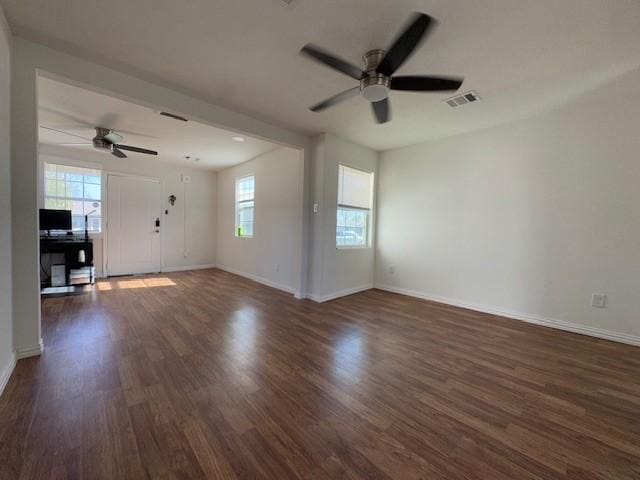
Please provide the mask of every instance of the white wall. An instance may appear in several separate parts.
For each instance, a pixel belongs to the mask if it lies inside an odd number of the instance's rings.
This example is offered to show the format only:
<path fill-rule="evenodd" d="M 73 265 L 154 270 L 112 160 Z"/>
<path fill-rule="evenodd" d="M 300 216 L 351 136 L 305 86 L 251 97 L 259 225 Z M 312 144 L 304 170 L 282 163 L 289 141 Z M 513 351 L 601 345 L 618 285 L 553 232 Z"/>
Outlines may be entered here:
<path fill-rule="evenodd" d="M 376 285 L 531 320 L 570 322 L 558 326 L 598 333 L 597 329 L 621 333 L 620 339 L 640 340 L 640 139 L 640 72 L 635 71 L 563 108 L 524 121 L 382 153 L 380 167 Z M 599 310 L 590 306 L 592 292 L 609 294 L 609 308 Z M 388 273 L 390 265 L 395 265 L 395 274 Z"/>
<path fill-rule="evenodd" d="M 373 172 L 377 183 L 378 153 L 370 149 L 343 139 L 331 134 L 325 134 L 314 138 L 312 145 L 312 203 L 318 203 L 319 211 L 313 215 L 311 224 L 310 267 L 310 295 L 314 300 L 323 301 L 372 287 L 374 278 L 375 232 L 372 232 L 372 247 L 358 249 L 336 249 L 336 236 L 338 176 L 338 165 L 342 164 L 363 170 Z M 374 214 L 373 225 L 376 220 Z"/>
<path fill-rule="evenodd" d="M 12 271 L 11 250 L 11 211 L 10 154 L 10 66 L 11 62 L 10 51 L 11 35 L 3 13 L 0 7 L 0 394 L 1 394 L 15 361 L 13 349 L 12 291 L 11 280 Z"/>
<path fill-rule="evenodd" d="M 300 252 L 302 233 L 302 197 L 303 181 L 302 158 L 299 151 L 288 148 L 280 148 L 244 163 L 218 172 L 218 192 L 217 199 L 218 211 L 216 263 L 219 268 L 241 274 L 292 293 L 297 293 L 300 289 Z M 255 213 L 254 236 L 250 238 L 235 237 L 235 180 L 246 175 L 255 175 Z"/>
<path fill-rule="evenodd" d="M 190 267 L 209 266 L 215 264 L 216 220 L 216 173 L 201 169 L 185 168 L 161 162 L 157 157 L 144 157 L 133 154 L 124 159 L 97 152 L 46 145 L 40 145 L 39 161 L 103 169 L 103 200 L 105 197 L 104 185 L 109 173 L 136 175 L 160 180 L 163 200 L 162 233 L 163 242 L 162 255 L 163 271 L 169 271 Z M 102 274 L 104 235 L 93 236 L 94 242 L 94 262 L 97 276 Z M 40 172 L 38 186 L 38 204 L 41 209 L 43 205 L 43 180 Z M 177 199 L 173 208 L 167 201 L 170 194 L 176 195 Z M 181 174 L 191 176 L 191 183 L 185 184 L 181 181 Z M 104 212 L 108 215 L 105 201 L 103 203 Z M 169 213 L 163 214 L 166 209 Z"/>

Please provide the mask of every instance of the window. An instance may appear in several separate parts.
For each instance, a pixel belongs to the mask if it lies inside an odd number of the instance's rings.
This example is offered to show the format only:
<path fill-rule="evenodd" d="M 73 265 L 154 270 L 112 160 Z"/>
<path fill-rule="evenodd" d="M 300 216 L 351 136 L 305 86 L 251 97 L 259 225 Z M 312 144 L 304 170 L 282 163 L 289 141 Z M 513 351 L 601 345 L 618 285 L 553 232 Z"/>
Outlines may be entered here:
<path fill-rule="evenodd" d="M 101 171 L 98 170 L 45 163 L 44 168 L 44 208 L 71 210 L 72 214 L 72 231 L 84 231 L 84 216 L 88 214 L 88 231 L 96 233 L 101 231 L 101 209 L 102 205 L 101 198 Z"/>
<path fill-rule="evenodd" d="M 339 166 L 338 201 L 337 215 L 336 246 L 340 248 L 367 247 L 369 243 L 373 189 L 373 173 L 363 171 L 340 165 Z"/>
<path fill-rule="evenodd" d="M 254 210 L 255 180 L 254 176 L 247 176 L 236 180 L 236 212 L 235 233 L 237 237 L 253 237 L 254 231 Z"/>

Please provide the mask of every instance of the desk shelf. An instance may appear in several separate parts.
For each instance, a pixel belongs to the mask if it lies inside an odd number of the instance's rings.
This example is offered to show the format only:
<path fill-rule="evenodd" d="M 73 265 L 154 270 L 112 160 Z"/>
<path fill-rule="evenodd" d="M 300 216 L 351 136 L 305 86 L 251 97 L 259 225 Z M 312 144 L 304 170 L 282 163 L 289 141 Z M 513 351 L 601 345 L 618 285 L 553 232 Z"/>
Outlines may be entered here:
<path fill-rule="evenodd" d="M 64 256 L 65 278 L 65 286 L 71 286 L 85 284 L 93 284 L 95 280 L 95 270 L 93 264 L 93 244 L 91 239 L 87 240 L 84 236 L 80 238 L 71 236 L 61 236 L 57 237 L 40 237 L 40 262 L 42 266 L 42 256 L 60 254 Z M 41 289 L 51 288 L 51 275 L 41 285 Z M 81 261 L 83 256 L 85 261 Z M 59 261 L 55 264 L 61 264 Z"/>

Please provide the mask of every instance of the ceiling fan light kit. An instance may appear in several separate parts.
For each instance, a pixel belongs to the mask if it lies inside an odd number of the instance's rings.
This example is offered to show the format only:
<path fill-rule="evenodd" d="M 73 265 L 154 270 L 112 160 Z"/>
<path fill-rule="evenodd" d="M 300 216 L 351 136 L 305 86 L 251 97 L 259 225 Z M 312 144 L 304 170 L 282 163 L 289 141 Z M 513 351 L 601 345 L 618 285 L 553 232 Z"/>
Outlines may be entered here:
<path fill-rule="evenodd" d="M 302 48 L 301 53 L 322 64 L 359 81 L 360 85 L 340 93 L 310 107 L 311 111 L 318 112 L 361 94 L 371 105 L 376 121 L 381 124 L 390 121 L 391 115 L 389 96 L 391 90 L 422 92 L 457 91 L 464 81 L 459 77 L 415 76 L 394 76 L 395 72 L 405 63 L 437 23 L 435 19 L 423 13 L 416 13 L 403 31 L 387 51 L 378 49 L 367 52 L 363 58 L 364 66 L 362 70 L 346 61 L 312 44 L 307 44 Z"/>
<path fill-rule="evenodd" d="M 365 75 L 360 81 L 360 89 L 363 97 L 370 102 L 378 102 L 384 100 L 389 96 L 390 86 L 391 85 L 389 77 L 377 72 L 376 70 L 386 53 L 384 50 L 377 49 L 368 52 L 364 55 L 363 60 L 365 68 Z"/>

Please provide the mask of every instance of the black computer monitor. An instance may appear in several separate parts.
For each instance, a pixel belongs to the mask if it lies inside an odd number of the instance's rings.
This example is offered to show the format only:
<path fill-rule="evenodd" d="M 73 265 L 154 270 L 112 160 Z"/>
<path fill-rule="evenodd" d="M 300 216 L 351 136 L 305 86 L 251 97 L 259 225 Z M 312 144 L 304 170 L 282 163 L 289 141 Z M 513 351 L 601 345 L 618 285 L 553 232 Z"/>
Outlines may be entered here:
<path fill-rule="evenodd" d="M 41 231 L 44 230 L 48 231 L 55 230 L 59 230 L 68 231 L 72 230 L 72 221 L 71 210 L 40 209 L 39 218 L 39 227 Z"/>

